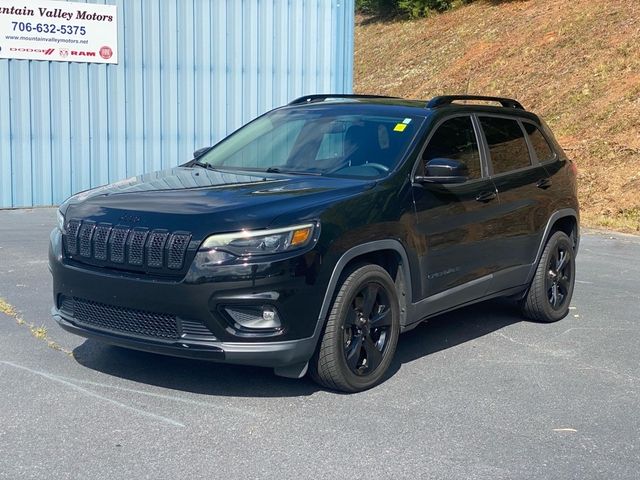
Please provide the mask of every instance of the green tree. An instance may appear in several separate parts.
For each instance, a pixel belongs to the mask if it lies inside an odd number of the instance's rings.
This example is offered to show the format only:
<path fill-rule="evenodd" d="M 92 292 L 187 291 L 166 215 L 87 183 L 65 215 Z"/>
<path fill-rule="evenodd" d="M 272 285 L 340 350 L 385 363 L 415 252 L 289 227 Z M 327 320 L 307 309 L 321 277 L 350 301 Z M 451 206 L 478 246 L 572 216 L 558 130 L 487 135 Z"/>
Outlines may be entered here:
<path fill-rule="evenodd" d="M 356 0 L 356 10 L 362 13 L 381 16 L 397 13 L 397 0 Z"/>
<path fill-rule="evenodd" d="M 469 3 L 473 0 L 356 0 L 356 10 L 362 13 L 379 16 L 386 16 L 396 14 L 400 14 L 405 15 L 411 18 L 423 17 L 435 12 L 442 12 L 451 8 L 456 4 L 465 3 Z"/>
<path fill-rule="evenodd" d="M 399 10 L 413 18 L 426 16 L 435 11 L 441 12 L 447 10 L 452 7 L 453 0 L 398 0 L 398 4 Z"/>

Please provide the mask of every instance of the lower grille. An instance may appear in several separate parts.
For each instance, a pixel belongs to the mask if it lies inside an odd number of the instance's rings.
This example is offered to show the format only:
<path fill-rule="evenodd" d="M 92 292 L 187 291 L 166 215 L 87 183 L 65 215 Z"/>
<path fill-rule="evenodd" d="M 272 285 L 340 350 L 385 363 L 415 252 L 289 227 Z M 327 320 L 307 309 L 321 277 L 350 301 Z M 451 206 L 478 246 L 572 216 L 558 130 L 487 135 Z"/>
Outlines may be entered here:
<path fill-rule="evenodd" d="M 204 324 L 197 322 L 181 319 L 182 333 L 192 337 L 205 337 L 213 339 L 215 338 L 212 333 Z"/>
<path fill-rule="evenodd" d="M 155 313 L 151 312 L 107 305 L 88 300 L 65 297 L 62 301 L 61 309 L 71 314 L 77 323 L 99 329 L 104 329 L 116 332 L 130 333 L 148 337 L 164 339 L 179 339 L 179 333 L 176 317 L 172 315 Z"/>

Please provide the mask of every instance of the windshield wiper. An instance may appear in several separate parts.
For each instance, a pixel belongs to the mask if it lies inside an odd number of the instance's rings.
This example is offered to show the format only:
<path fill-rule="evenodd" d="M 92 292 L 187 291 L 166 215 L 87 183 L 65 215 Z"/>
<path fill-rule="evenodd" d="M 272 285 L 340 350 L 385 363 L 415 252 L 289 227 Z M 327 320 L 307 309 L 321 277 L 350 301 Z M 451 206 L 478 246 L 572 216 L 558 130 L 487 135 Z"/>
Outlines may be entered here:
<path fill-rule="evenodd" d="M 208 163 L 202 162 L 196 159 L 195 159 L 190 162 L 190 166 L 196 166 L 210 170 L 217 171 L 217 169 Z"/>
<path fill-rule="evenodd" d="M 270 167 L 265 170 L 263 170 L 267 173 L 281 173 L 285 174 L 304 175 L 310 175 L 317 176 L 321 175 L 321 173 L 315 172 L 310 172 L 291 170 L 285 170 L 281 169 L 278 167 Z"/>

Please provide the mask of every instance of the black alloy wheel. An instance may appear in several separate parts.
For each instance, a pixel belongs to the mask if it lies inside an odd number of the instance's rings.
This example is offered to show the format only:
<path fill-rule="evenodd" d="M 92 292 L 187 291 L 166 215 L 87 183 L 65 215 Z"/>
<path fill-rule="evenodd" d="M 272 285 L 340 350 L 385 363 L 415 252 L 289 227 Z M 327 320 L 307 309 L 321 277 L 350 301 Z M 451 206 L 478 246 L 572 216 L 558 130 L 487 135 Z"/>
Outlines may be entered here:
<path fill-rule="evenodd" d="M 575 282 L 575 258 L 574 243 L 564 232 L 556 231 L 548 240 L 527 293 L 521 304 L 522 311 L 525 317 L 542 322 L 553 322 L 565 317 L 568 313 Z"/>
<path fill-rule="evenodd" d="M 343 330 L 344 340 L 344 353 L 346 362 L 350 370 L 355 374 L 360 376 L 367 375 L 380 366 L 385 350 L 389 343 L 392 315 L 389 297 L 383 286 L 375 282 L 370 282 L 363 285 L 356 294 L 351 302 Z"/>
<path fill-rule="evenodd" d="M 561 310 L 569 297 L 572 286 L 572 279 L 573 271 L 571 263 L 573 261 L 572 256 L 567 249 L 566 245 L 558 244 L 553 250 L 549 258 L 545 285 L 547 290 L 547 294 L 551 307 L 555 310 Z"/>
<path fill-rule="evenodd" d="M 310 372 L 313 378 L 322 385 L 332 389 L 348 392 L 358 392 L 372 387 L 382 380 L 393 358 L 400 330 L 400 311 L 396 286 L 386 270 L 379 266 L 370 264 L 353 268 L 339 288 L 329 314 L 322 338 L 315 354 L 310 363 Z"/>

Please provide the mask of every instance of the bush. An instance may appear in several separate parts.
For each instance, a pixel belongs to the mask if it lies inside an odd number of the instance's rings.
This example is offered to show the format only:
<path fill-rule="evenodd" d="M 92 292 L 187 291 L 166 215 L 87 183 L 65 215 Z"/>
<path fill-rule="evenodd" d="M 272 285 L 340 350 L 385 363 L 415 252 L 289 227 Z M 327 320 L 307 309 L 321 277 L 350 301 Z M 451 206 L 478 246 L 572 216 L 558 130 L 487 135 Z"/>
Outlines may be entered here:
<path fill-rule="evenodd" d="M 433 12 L 440 12 L 448 10 L 455 4 L 465 3 L 469 3 L 473 0 L 356 0 L 356 10 L 362 13 L 379 16 L 386 16 L 394 14 L 401 14 L 413 18 L 427 16 Z"/>
<path fill-rule="evenodd" d="M 412 18 L 427 16 L 433 11 L 441 12 L 447 10 L 452 7 L 453 0 L 398 0 L 398 6 L 401 11 Z"/>
<path fill-rule="evenodd" d="M 380 16 L 384 16 L 397 13 L 397 0 L 356 0 L 356 10 L 362 13 Z"/>

